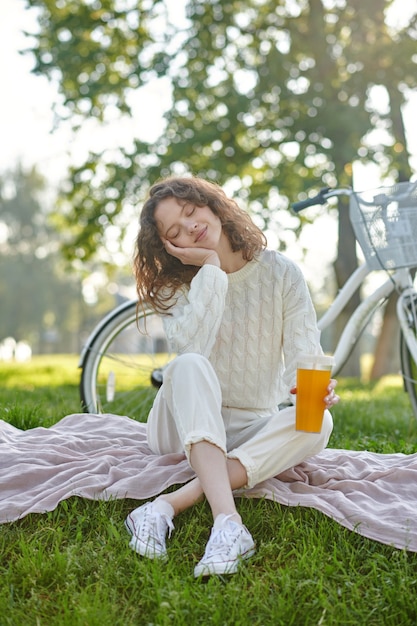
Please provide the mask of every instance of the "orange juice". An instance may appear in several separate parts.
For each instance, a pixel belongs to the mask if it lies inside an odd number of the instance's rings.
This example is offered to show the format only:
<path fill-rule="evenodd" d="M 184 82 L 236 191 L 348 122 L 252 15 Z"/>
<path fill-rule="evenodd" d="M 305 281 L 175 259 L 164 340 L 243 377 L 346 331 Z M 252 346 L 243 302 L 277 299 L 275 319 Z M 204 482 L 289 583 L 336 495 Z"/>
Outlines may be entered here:
<path fill-rule="evenodd" d="M 325 407 L 324 397 L 327 395 L 327 388 L 330 382 L 331 368 L 333 361 L 332 357 L 326 357 L 321 355 L 317 357 L 301 357 L 298 364 L 297 373 L 296 416 L 296 430 L 318 433 L 321 431 L 322 423 Z"/>

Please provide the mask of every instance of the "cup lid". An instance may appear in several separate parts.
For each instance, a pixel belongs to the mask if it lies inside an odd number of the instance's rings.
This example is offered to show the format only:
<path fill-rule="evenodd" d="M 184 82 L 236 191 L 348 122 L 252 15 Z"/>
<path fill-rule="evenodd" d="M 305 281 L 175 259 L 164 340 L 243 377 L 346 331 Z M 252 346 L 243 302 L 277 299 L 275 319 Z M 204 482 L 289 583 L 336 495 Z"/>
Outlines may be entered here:
<path fill-rule="evenodd" d="M 297 363 L 303 364 L 307 364 L 311 367 L 329 366 L 333 367 L 335 363 L 333 356 L 329 355 L 323 355 L 303 354 L 299 354 L 296 359 Z"/>

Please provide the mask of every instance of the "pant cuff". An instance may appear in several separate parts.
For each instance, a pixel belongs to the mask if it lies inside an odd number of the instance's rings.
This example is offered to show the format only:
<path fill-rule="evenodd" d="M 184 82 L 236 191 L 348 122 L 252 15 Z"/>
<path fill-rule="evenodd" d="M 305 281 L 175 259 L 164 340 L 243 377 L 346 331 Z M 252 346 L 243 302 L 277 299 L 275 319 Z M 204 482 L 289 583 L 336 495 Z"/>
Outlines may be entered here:
<path fill-rule="evenodd" d="M 205 441 L 217 446 L 223 453 L 226 458 L 227 451 L 223 442 L 212 435 L 204 431 L 193 431 L 188 433 L 184 442 L 184 449 L 186 457 L 191 466 L 190 457 L 191 447 L 193 444 Z"/>
<path fill-rule="evenodd" d="M 258 471 L 256 465 L 253 460 L 245 451 L 240 449 L 236 449 L 228 453 L 228 458 L 238 460 L 242 464 L 246 471 L 247 475 L 247 483 L 243 488 L 247 489 L 251 488 L 258 484 Z"/>

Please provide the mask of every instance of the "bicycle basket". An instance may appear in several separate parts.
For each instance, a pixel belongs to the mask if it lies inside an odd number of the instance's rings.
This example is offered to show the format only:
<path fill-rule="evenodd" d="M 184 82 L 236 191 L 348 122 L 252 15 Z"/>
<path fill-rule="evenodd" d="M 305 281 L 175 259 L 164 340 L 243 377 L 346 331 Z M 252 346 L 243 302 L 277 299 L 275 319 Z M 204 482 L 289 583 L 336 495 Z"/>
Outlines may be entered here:
<path fill-rule="evenodd" d="M 374 270 L 385 269 L 389 270 L 404 267 L 417 267 L 417 182 L 412 183 L 407 182 L 396 185 L 363 192 L 353 192 L 350 198 L 350 217 L 355 234 L 370 268 Z"/>

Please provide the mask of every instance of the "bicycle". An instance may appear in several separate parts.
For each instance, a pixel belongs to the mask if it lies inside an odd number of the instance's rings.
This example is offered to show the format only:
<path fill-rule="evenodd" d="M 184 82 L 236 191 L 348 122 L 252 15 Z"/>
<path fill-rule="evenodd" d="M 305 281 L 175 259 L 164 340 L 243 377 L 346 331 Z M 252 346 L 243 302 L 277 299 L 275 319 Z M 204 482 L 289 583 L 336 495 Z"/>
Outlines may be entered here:
<path fill-rule="evenodd" d="M 365 261 L 352 274 L 340 291 L 327 311 L 318 321 L 319 330 L 324 330 L 335 321 L 353 295 L 371 272 L 382 271 L 388 275 L 386 281 L 365 297 L 353 313 L 334 349 L 335 366 L 333 376 L 340 371 L 373 315 L 395 290 L 398 294 L 397 315 L 400 326 L 400 360 L 404 387 L 409 396 L 413 412 L 417 419 L 417 294 L 413 282 L 413 269 L 417 267 L 417 181 L 360 192 L 347 188 L 323 188 L 315 195 L 291 205 L 296 213 L 310 206 L 326 204 L 331 198 L 343 195 L 349 196 L 349 214 L 356 238 L 362 249 Z M 80 394 L 85 411 L 118 413 L 145 420 L 157 390 L 162 383 L 163 368 L 175 355 L 169 353 L 160 316 L 136 301 L 128 301 L 110 312 L 92 332 L 83 349 L 79 364 L 81 369 Z"/>

